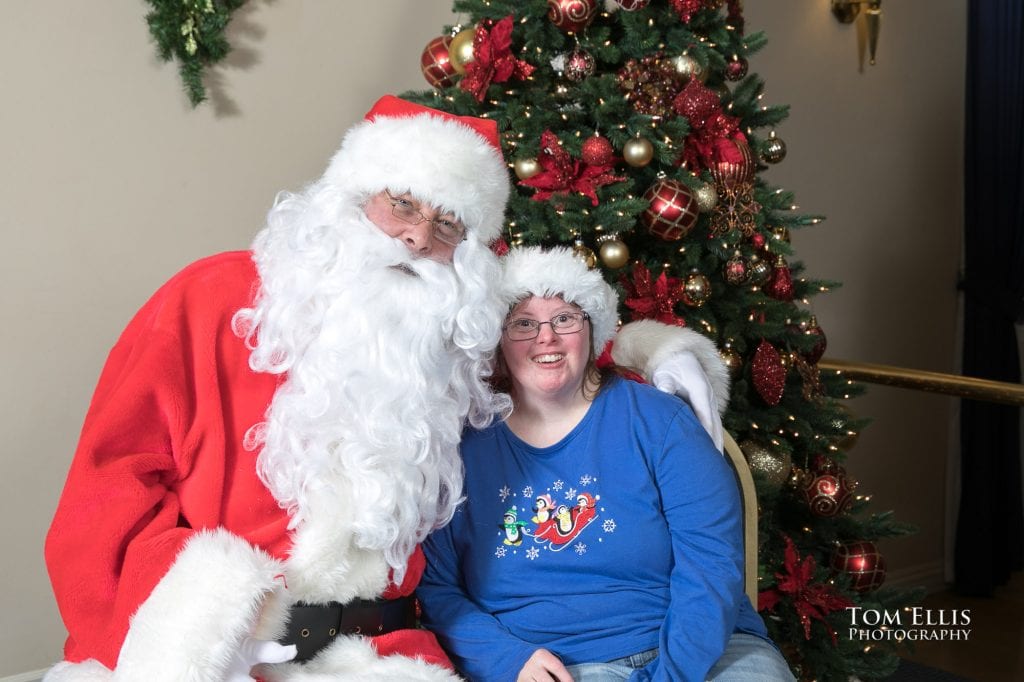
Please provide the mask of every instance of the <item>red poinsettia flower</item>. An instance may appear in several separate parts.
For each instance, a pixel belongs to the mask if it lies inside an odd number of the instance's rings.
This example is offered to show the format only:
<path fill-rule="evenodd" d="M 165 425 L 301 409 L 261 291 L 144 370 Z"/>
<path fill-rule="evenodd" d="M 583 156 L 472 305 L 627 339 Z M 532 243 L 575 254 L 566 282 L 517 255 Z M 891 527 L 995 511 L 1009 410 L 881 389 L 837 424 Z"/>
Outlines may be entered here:
<path fill-rule="evenodd" d="M 680 280 L 669 276 L 663 271 L 653 283 L 651 279 L 651 273 L 643 263 L 637 263 L 633 269 L 631 281 L 623 275 L 621 282 L 626 292 L 624 303 L 633 313 L 632 320 L 654 319 L 667 324 L 686 326 L 684 319 L 676 315 L 675 307 L 682 297 L 682 289 Z"/>
<path fill-rule="evenodd" d="M 625 180 L 625 177 L 615 175 L 610 172 L 613 167 L 612 163 L 592 165 L 571 157 L 561 146 L 556 135 L 547 129 L 541 137 L 542 152 L 537 161 L 543 170 L 526 180 L 521 180 L 519 184 L 540 190 L 531 198 L 536 201 L 544 201 L 556 194 L 567 194 L 575 191 L 589 197 L 593 206 L 597 206 L 599 202 L 596 192 L 597 187 Z"/>
<path fill-rule="evenodd" d="M 811 583 L 816 567 L 816 562 L 813 556 L 806 556 L 801 560 L 792 538 L 785 536 L 786 548 L 784 554 L 784 573 L 776 573 L 777 583 L 775 587 L 758 593 L 758 611 L 772 611 L 785 596 L 791 599 L 805 632 L 805 638 L 810 640 L 811 619 L 820 620 L 825 626 L 835 646 L 837 640 L 836 633 L 825 617 L 831 612 L 855 606 L 853 602 L 839 593 L 833 586 L 825 583 Z"/>
<path fill-rule="evenodd" d="M 478 101 L 482 101 L 490 84 L 506 82 L 513 77 L 522 80 L 528 77 L 534 70 L 534 66 L 513 56 L 511 52 L 511 41 L 513 26 L 513 16 L 509 15 L 496 23 L 489 29 L 482 23 L 476 28 L 473 44 L 473 60 L 466 64 L 466 74 L 459 84 L 461 88 L 472 94 Z"/>

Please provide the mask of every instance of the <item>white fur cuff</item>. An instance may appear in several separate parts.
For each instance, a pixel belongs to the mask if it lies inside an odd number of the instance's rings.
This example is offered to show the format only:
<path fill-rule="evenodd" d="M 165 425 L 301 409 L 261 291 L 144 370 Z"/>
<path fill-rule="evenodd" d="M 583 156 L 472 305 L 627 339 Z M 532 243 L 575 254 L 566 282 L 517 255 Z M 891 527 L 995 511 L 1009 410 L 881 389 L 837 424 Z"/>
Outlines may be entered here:
<path fill-rule="evenodd" d="M 129 631 L 121 650 L 113 680 L 128 682 L 153 682 L 191 680 L 198 682 L 223 680 L 227 665 L 242 639 L 253 631 L 267 598 L 280 583 L 274 578 L 283 572 L 282 564 L 242 539 L 222 529 L 200 533 L 191 539 L 179 554 L 170 569 L 132 618 Z"/>
<path fill-rule="evenodd" d="M 617 365 L 640 370 L 648 381 L 659 364 L 672 355 L 683 352 L 688 352 L 694 355 L 703 369 L 713 389 L 719 412 L 724 413 L 728 404 L 730 383 L 729 372 L 721 358 L 714 342 L 696 331 L 651 320 L 641 320 L 624 325 L 615 337 L 611 352 L 613 359 Z"/>

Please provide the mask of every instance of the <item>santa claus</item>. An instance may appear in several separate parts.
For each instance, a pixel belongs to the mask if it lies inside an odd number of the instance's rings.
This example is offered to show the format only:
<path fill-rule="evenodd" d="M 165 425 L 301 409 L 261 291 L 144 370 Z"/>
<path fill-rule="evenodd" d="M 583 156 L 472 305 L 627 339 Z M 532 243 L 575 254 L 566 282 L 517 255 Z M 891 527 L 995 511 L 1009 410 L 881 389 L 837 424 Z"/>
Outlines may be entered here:
<path fill-rule="evenodd" d="M 413 594 L 425 563 L 418 546 L 427 533 L 449 521 L 463 489 L 457 445 L 466 421 L 478 427 L 508 408 L 507 397 L 491 392 L 486 380 L 505 312 L 491 285 L 498 277 L 497 259 L 487 246 L 500 235 L 510 184 L 494 121 L 450 115 L 386 96 L 346 136 L 323 176 L 300 193 L 279 196 L 250 252 L 225 253 L 194 263 L 173 277 L 136 314 L 111 352 L 95 392 L 46 544 L 46 560 L 68 635 L 63 658 L 44 678 L 47 682 L 81 681 L 364 680 L 456 680 L 433 634 L 416 628 Z M 689 373 L 699 387 L 688 389 L 695 407 L 724 395 L 721 375 L 715 392 L 687 353 L 673 353 L 672 377 Z M 695 333 L 692 340 L 708 367 L 715 367 L 711 344 Z"/>

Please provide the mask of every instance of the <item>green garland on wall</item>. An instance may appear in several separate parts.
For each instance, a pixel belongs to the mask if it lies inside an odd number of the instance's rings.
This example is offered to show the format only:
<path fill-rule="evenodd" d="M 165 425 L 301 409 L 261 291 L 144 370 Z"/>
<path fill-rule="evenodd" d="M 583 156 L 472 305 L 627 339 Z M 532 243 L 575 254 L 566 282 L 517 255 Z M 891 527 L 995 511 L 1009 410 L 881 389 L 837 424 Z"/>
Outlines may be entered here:
<path fill-rule="evenodd" d="M 207 99 L 206 90 L 202 81 L 203 70 L 225 58 L 231 49 L 225 37 L 225 32 L 233 12 L 247 0 L 146 0 L 153 9 L 147 14 L 146 19 L 151 34 L 156 41 L 160 58 L 166 62 L 176 58 L 179 63 L 179 72 L 193 108 Z"/>

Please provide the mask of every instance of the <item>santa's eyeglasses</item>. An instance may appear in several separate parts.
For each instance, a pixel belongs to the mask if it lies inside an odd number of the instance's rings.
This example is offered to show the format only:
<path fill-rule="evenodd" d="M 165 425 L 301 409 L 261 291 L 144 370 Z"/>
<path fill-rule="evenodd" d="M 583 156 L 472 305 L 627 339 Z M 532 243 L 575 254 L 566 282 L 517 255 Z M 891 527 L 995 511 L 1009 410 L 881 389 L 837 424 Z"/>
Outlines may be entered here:
<path fill-rule="evenodd" d="M 460 242 L 466 239 L 466 228 L 462 223 L 450 217 L 440 216 L 432 219 L 423 214 L 412 202 L 404 198 L 392 196 L 389 191 L 383 190 L 393 207 L 392 214 L 401 221 L 414 225 L 426 221 L 431 223 L 434 237 L 440 241 L 451 246 L 458 246 Z"/>
<path fill-rule="evenodd" d="M 563 335 L 578 333 L 584 328 L 584 322 L 590 318 L 586 312 L 568 312 L 559 314 L 547 321 L 539 321 L 528 318 L 513 318 L 506 323 L 503 330 L 507 338 L 512 341 L 522 341 L 534 339 L 539 335 L 541 326 L 548 323 L 556 334 Z"/>

